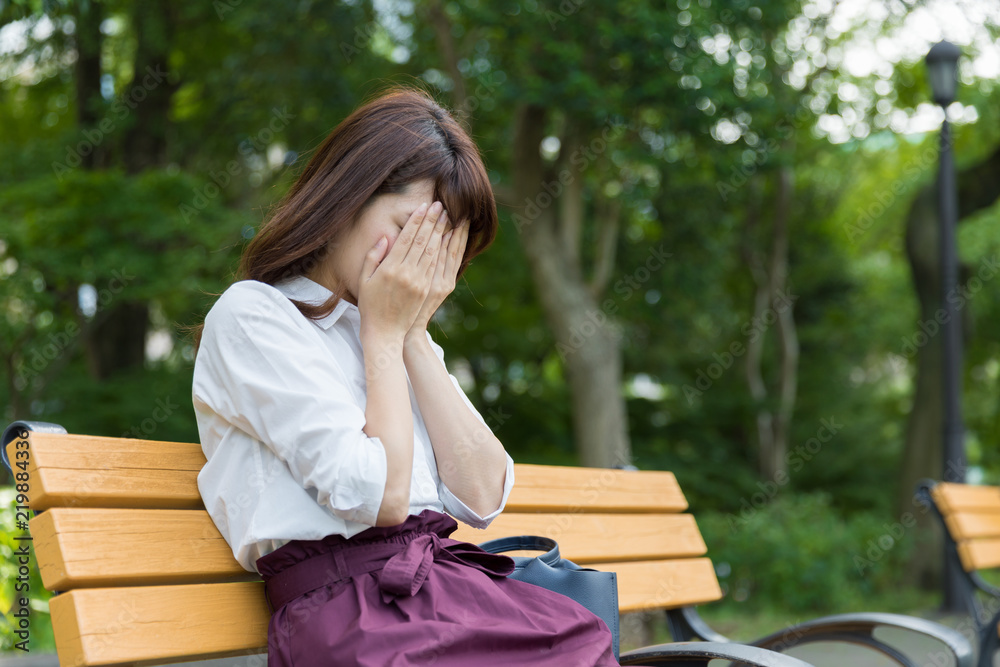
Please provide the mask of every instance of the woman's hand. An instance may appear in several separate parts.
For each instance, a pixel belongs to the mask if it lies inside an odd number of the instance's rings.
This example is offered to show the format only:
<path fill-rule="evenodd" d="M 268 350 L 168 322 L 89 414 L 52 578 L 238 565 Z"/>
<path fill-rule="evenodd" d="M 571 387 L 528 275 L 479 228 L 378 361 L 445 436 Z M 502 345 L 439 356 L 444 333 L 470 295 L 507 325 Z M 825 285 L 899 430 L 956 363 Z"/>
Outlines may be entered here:
<path fill-rule="evenodd" d="M 463 260 L 469 233 L 469 225 L 467 221 L 456 225 L 443 237 L 432 283 L 417 315 L 406 335 L 406 340 L 425 340 L 427 327 L 431 318 L 455 287 L 457 274 Z M 446 211 L 441 218 L 448 216 Z"/>
<path fill-rule="evenodd" d="M 423 203 L 408 219 L 391 250 L 386 254 L 387 241 L 384 236 L 368 253 L 363 264 L 359 283 L 358 306 L 361 317 L 361 335 L 363 339 L 373 336 L 401 341 L 412 327 L 433 284 L 441 248 L 446 219 L 441 202 L 435 202 L 429 207 Z"/>

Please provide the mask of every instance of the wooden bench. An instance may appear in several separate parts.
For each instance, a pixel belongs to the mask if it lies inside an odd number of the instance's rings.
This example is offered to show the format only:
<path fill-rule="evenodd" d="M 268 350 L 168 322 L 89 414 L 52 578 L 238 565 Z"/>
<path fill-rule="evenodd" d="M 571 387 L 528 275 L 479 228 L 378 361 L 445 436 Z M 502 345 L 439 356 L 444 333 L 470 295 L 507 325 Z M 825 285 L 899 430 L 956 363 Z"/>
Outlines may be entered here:
<path fill-rule="evenodd" d="M 57 594 L 48 601 L 61 667 L 100 665 L 155 665 L 197 659 L 266 653 L 269 613 L 260 576 L 242 569 L 202 505 L 195 478 L 206 461 L 199 444 L 69 435 L 54 425 L 18 421 L 5 431 L 2 448 L 14 472 L 28 472 L 28 502 L 35 513 L 28 524 L 44 586 Z M 971 647 L 957 632 L 919 619 L 885 614 L 840 615 L 794 626 L 749 645 L 739 645 L 707 628 L 693 607 L 723 596 L 704 542 L 672 473 L 518 464 L 515 484 L 504 512 L 484 531 L 461 524 L 453 538 L 476 543 L 508 535 L 537 534 L 557 539 L 564 556 L 582 565 L 618 572 L 620 611 L 665 610 L 675 642 L 623 652 L 622 665 L 704 665 L 716 657 L 747 665 L 802 667 L 808 663 L 766 649 L 783 650 L 813 641 L 843 640 L 868 646 L 894 658 L 900 654 L 871 635 L 875 627 L 888 626 L 917 630 L 938 638 L 959 667 L 971 667 Z"/>
<path fill-rule="evenodd" d="M 994 655 L 1000 647 L 1000 588 L 987 582 L 979 572 L 1000 568 L 1000 487 L 962 484 L 924 480 L 917 486 L 916 499 L 933 510 L 944 529 L 945 539 L 951 563 L 957 565 L 955 581 L 959 583 L 958 596 L 968 612 L 978 638 L 979 650 L 978 664 L 982 667 L 992 667 Z"/>

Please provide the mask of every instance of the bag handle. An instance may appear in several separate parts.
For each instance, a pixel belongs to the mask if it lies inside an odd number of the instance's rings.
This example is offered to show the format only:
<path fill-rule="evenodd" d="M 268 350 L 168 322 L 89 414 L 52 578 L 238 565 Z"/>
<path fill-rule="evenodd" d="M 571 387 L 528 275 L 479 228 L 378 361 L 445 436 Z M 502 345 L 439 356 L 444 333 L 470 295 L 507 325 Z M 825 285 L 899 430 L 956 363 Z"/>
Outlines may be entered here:
<path fill-rule="evenodd" d="M 554 539 L 542 536 L 532 535 L 524 535 L 500 538 L 484 542 L 478 545 L 482 550 L 496 554 L 508 551 L 522 550 L 541 551 L 545 552 L 537 558 L 549 566 L 556 567 L 561 559 L 558 544 Z"/>

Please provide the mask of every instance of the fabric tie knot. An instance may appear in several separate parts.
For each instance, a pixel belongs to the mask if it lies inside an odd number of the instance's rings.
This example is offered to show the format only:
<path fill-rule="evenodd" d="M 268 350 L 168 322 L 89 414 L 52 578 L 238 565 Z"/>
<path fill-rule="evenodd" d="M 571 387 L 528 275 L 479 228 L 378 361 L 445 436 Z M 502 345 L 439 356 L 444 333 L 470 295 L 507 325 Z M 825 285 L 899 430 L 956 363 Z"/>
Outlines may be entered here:
<path fill-rule="evenodd" d="M 425 580 L 435 559 L 452 561 L 476 568 L 492 576 L 505 577 L 514 571 L 514 559 L 500 554 L 491 554 L 472 544 L 440 537 L 432 532 L 420 535 L 409 542 L 404 549 L 392 556 L 385 564 L 379 576 L 379 586 L 382 592 L 382 600 L 388 603 L 397 596 L 413 596 L 419 591 Z"/>

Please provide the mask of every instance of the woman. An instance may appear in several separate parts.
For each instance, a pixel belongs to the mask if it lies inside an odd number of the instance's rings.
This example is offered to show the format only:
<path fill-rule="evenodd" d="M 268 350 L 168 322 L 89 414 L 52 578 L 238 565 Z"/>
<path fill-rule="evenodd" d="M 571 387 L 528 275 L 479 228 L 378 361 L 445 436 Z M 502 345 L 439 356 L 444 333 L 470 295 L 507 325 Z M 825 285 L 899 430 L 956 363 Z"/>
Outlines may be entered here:
<path fill-rule="evenodd" d="M 241 278 L 222 294 L 206 317 L 194 368 L 193 400 L 207 463 L 198 476 L 199 491 L 213 520 L 245 569 L 262 575 L 272 613 L 267 639 L 270 667 L 322 665 L 615 665 L 609 629 L 597 616 L 568 598 L 507 578 L 514 561 L 447 537 L 458 527 L 454 518 L 483 529 L 503 510 L 514 481 L 513 461 L 445 367 L 442 350 L 426 331 L 428 323 L 472 258 L 491 244 L 497 229 L 496 207 L 487 175 L 474 143 L 450 115 L 422 92 L 399 88 L 358 108 L 327 137 L 281 204 L 244 251 Z"/>

